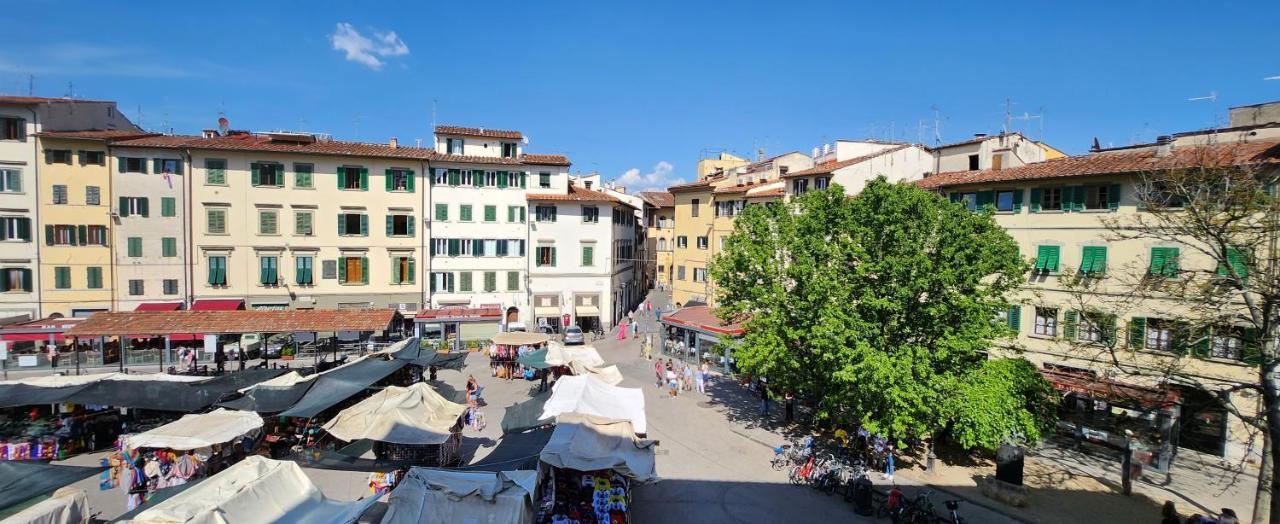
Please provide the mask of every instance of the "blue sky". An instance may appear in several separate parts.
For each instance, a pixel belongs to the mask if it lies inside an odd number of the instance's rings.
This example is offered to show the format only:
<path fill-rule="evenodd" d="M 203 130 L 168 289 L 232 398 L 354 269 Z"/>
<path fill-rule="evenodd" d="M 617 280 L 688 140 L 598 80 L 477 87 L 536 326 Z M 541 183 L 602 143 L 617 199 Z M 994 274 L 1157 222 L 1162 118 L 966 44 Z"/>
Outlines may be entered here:
<path fill-rule="evenodd" d="M 1157 134 L 1208 127 L 1224 119 L 1227 107 L 1280 99 L 1280 64 L 1280 41 L 1270 27 L 1280 16 L 1280 2 L 1096 2 L 991 4 L 899 2 L 645 2 L 410 2 L 403 3 L 207 2 L 178 10 L 173 2 L 19 2 L 0 12 L 7 36 L 0 50 L 0 92 L 26 95 L 31 74 L 37 95 L 81 97 L 118 100 L 125 113 L 149 129 L 193 133 L 212 126 L 223 111 L 235 128 L 308 130 L 361 141 L 429 139 L 434 100 L 438 122 L 521 130 L 532 140 L 528 151 L 569 154 L 578 170 L 598 170 L 607 178 L 620 177 L 633 189 L 664 185 L 692 177 L 697 158 L 711 150 L 728 149 L 748 155 L 762 146 L 768 155 L 811 148 L 831 139 L 874 137 L 932 141 L 933 106 L 939 109 L 943 142 L 1001 129 L 1008 97 L 1016 115 L 1043 115 L 1043 119 L 1014 120 L 1014 127 L 1046 141 L 1070 153 L 1084 153 L 1095 135 L 1106 146 L 1153 140 Z M 1217 92 L 1217 100 L 1188 101 Z"/>

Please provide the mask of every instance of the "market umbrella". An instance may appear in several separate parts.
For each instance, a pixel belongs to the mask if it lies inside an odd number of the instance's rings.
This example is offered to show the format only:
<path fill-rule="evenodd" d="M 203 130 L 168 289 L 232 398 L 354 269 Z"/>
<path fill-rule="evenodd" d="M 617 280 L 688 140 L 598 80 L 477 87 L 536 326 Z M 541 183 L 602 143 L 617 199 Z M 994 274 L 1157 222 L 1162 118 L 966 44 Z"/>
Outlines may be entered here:
<path fill-rule="evenodd" d="M 527 353 L 523 356 L 517 359 L 518 363 L 524 366 L 536 369 L 545 369 L 551 367 L 553 367 L 545 361 L 549 350 L 544 348 Z"/>

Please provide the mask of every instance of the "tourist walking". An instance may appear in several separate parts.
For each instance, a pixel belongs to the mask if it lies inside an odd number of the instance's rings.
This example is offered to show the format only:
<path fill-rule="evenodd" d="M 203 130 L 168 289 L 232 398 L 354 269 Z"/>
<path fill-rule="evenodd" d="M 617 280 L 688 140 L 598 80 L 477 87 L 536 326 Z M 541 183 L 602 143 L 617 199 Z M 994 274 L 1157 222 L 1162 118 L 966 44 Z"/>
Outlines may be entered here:
<path fill-rule="evenodd" d="M 884 478 L 885 480 L 892 481 L 894 476 L 895 468 L 894 447 L 891 443 L 886 446 L 886 462 Z"/>
<path fill-rule="evenodd" d="M 705 390 L 708 370 L 708 364 L 704 359 L 701 363 L 695 377 L 695 383 L 697 391 L 702 394 L 706 395 L 706 388 Z"/>
<path fill-rule="evenodd" d="M 757 386 L 761 401 L 761 405 L 760 412 L 762 416 L 767 417 L 769 414 L 769 395 L 767 377 L 761 376 Z"/>
<path fill-rule="evenodd" d="M 625 340 L 627 331 L 627 320 L 620 321 L 618 333 L 616 339 L 620 341 Z"/>
<path fill-rule="evenodd" d="M 660 358 L 655 364 L 655 372 L 658 386 L 661 387 L 664 385 L 665 368 Z"/>
<path fill-rule="evenodd" d="M 684 391 L 690 391 L 693 389 L 694 375 L 694 366 L 692 364 L 684 366 L 682 386 Z"/>

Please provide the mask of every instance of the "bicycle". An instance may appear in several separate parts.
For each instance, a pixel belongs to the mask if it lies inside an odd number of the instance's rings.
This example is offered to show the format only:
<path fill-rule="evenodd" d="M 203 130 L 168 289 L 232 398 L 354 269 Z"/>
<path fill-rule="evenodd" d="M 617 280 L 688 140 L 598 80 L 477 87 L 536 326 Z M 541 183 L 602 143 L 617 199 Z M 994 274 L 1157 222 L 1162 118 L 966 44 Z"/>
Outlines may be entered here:
<path fill-rule="evenodd" d="M 816 459 L 812 455 L 801 465 L 794 466 L 789 473 L 789 482 L 793 485 L 801 485 L 809 481 L 809 478 L 812 474 L 815 467 L 815 463 Z"/>
<path fill-rule="evenodd" d="M 905 504 L 899 513 L 899 517 L 896 521 L 902 524 L 935 524 L 938 520 L 936 512 L 930 497 L 934 491 L 930 490 L 923 490 L 917 492 L 914 498 Z"/>
<path fill-rule="evenodd" d="M 963 501 L 959 499 L 954 499 L 943 502 L 950 515 L 951 519 L 951 524 L 963 524 L 963 517 L 959 515 L 958 511 L 959 503 Z"/>

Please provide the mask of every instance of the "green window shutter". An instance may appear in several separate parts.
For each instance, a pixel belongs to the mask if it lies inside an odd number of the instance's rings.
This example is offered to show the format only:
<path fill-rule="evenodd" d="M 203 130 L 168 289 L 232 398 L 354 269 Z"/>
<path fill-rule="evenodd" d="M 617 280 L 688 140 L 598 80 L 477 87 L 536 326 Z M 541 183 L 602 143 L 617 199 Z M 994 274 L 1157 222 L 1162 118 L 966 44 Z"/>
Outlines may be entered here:
<path fill-rule="evenodd" d="M 139 237 L 129 237 L 127 241 L 127 253 L 129 257 L 142 257 L 142 239 Z"/>
<path fill-rule="evenodd" d="M 387 192 L 391 192 L 393 189 L 393 169 L 385 169 L 384 173 L 385 189 Z"/>
<path fill-rule="evenodd" d="M 388 237 L 392 236 L 394 232 L 394 215 L 389 214 L 385 216 L 385 232 Z"/>
<path fill-rule="evenodd" d="M 1165 276 L 1176 277 L 1180 274 L 1180 252 L 1179 248 L 1165 248 L 1164 264 L 1163 264 Z"/>
<path fill-rule="evenodd" d="M 31 218 L 20 218 L 18 222 L 18 237 L 25 241 L 31 241 Z"/>
<path fill-rule="evenodd" d="M 448 239 L 447 243 L 448 247 L 448 256 L 458 256 L 460 252 L 460 247 L 461 239 Z"/>
<path fill-rule="evenodd" d="M 949 201 L 953 203 L 957 203 L 961 202 L 962 197 L 962 193 L 958 192 L 952 192 L 948 194 Z"/>
<path fill-rule="evenodd" d="M 369 284 L 369 276 L 370 268 L 369 263 L 367 257 L 361 257 L 361 276 L 360 276 L 362 284 Z"/>
<path fill-rule="evenodd" d="M 1117 184 L 1113 184 L 1108 187 L 1107 197 L 1108 195 L 1108 200 L 1107 205 L 1109 210 L 1116 211 L 1119 205 L 1121 196 L 1121 185 Z"/>
<path fill-rule="evenodd" d="M 550 248 L 551 260 L 551 266 L 556 266 L 556 250 L 555 246 Z"/>
<path fill-rule="evenodd" d="M 460 170 L 456 169 L 448 169 L 448 184 L 452 186 L 456 186 L 460 185 Z"/>
<path fill-rule="evenodd" d="M 1048 246 L 1042 245 L 1037 247 L 1037 253 L 1035 263 L 1033 267 L 1033 271 L 1049 271 L 1049 265 L 1051 257 L 1050 253 L 1053 246 Z"/>
<path fill-rule="evenodd" d="M 77 225 L 76 228 L 77 237 L 74 244 L 82 246 L 87 245 L 87 225 Z"/>
<path fill-rule="evenodd" d="M 519 186 L 523 189 L 527 187 L 527 172 L 519 172 Z"/>
<path fill-rule="evenodd" d="M 1013 191 L 1013 213 L 1020 213 L 1023 206 L 1023 196 L 1024 192 L 1023 189 L 1017 189 Z"/>
<path fill-rule="evenodd" d="M 368 236 L 368 215 L 364 214 L 360 214 L 360 236 Z"/>
<path fill-rule="evenodd" d="M 435 220 L 440 221 L 448 221 L 448 204 L 438 203 L 435 206 Z"/>
<path fill-rule="evenodd" d="M 1165 263 L 1165 248 L 1157 248 L 1151 248 L 1150 263 L 1148 274 L 1152 275 L 1161 276 L 1165 275 L 1164 265 Z"/>
<path fill-rule="evenodd" d="M 162 173 L 163 168 L 162 167 L 162 159 L 158 158 L 154 158 L 152 163 L 153 165 L 153 172 L 158 173 L 156 174 Z"/>
<path fill-rule="evenodd" d="M 162 238 L 162 257 L 177 257 L 176 238 L 172 237 Z"/>
<path fill-rule="evenodd" d="M 472 272 L 466 271 L 460 273 L 460 277 L 459 290 L 462 292 L 468 292 L 472 291 Z"/>
<path fill-rule="evenodd" d="M 369 186 L 368 185 L 368 172 L 367 168 L 359 168 L 360 184 L 360 189 L 363 191 L 367 191 Z"/>
<path fill-rule="evenodd" d="M 526 208 L 522 206 L 521 206 L 517 209 L 519 209 L 519 222 L 523 224 L 526 220 Z"/>
<path fill-rule="evenodd" d="M 984 207 L 994 205 L 994 191 L 979 191 L 977 194 L 976 201 L 978 210 L 980 210 Z"/>
<path fill-rule="evenodd" d="M 1030 191 L 1030 201 L 1029 205 L 1031 214 L 1040 212 L 1041 208 L 1042 188 L 1032 188 Z"/>
<path fill-rule="evenodd" d="M 1107 246 L 1098 246 L 1094 248 L 1094 254 L 1091 272 L 1098 274 L 1102 274 L 1106 272 L 1107 254 Z"/>
<path fill-rule="evenodd" d="M 149 216 L 149 198 L 143 197 L 138 199 L 139 203 L 139 215 L 144 218 Z"/>
<path fill-rule="evenodd" d="M 173 197 L 161 197 L 162 211 L 162 216 L 167 217 L 172 217 L 176 216 L 176 199 Z"/>
<path fill-rule="evenodd" d="M 127 161 L 126 157 L 118 157 L 117 168 L 117 173 L 124 173 L 127 165 Z"/>
<path fill-rule="evenodd" d="M 519 272 L 511 271 L 507 273 L 507 291 L 515 291 L 519 289 Z"/>
<path fill-rule="evenodd" d="M 338 259 L 338 270 L 339 275 L 338 278 L 340 283 L 348 283 L 347 259 L 351 257 L 343 257 Z"/>
<path fill-rule="evenodd" d="M 1198 358 L 1209 358 L 1211 354 L 1210 350 L 1212 339 L 1212 331 L 1210 328 L 1197 329 L 1189 342 L 1193 353 Z"/>
<path fill-rule="evenodd" d="M 455 286 L 455 278 L 454 273 L 450 272 L 446 274 L 446 290 L 451 293 L 454 292 Z"/>
<path fill-rule="evenodd" d="M 460 221 L 467 222 L 472 220 L 472 205 L 460 205 Z"/>
<path fill-rule="evenodd" d="M 256 162 L 250 163 L 251 173 L 251 183 L 253 186 L 257 186 L 261 185 L 260 178 L 260 164 Z"/>
<path fill-rule="evenodd" d="M 270 283 L 268 271 L 268 257 L 259 257 L 260 267 L 260 284 L 265 285 L 269 285 Z"/>
<path fill-rule="evenodd" d="M 407 170 L 407 190 L 411 193 L 415 192 L 415 180 L 416 178 L 414 170 Z"/>
<path fill-rule="evenodd" d="M 1130 349 L 1135 350 L 1143 349 L 1145 344 L 1145 333 L 1146 319 L 1142 317 L 1133 317 L 1129 324 L 1129 337 L 1128 344 Z"/>
<path fill-rule="evenodd" d="M 1068 310 L 1064 312 L 1064 337 L 1068 340 L 1075 340 L 1077 337 L 1077 328 L 1078 312 L 1074 310 Z"/>
<path fill-rule="evenodd" d="M 338 167 L 336 170 L 336 174 L 337 188 L 341 190 L 345 188 L 346 176 L 346 170 L 342 167 Z"/>
<path fill-rule="evenodd" d="M 399 269 L 399 257 L 391 257 L 390 260 L 390 273 L 392 277 L 392 284 L 400 284 L 401 282 L 400 274 Z"/>
<path fill-rule="evenodd" d="M 588 267 L 593 265 L 593 254 L 594 248 L 591 246 L 582 246 L 582 258 L 581 265 Z"/>
<path fill-rule="evenodd" d="M 508 188 L 508 172 L 504 171 L 497 171 L 497 188 Z"/>
<path fill-rule="evenodd" d="M 129 215 L 128 197 L 119 197 L 119 202 L 118 213 L 120 217 L 128 217 Z"/>
<path fill-rule="evenodd" d="M 348 233 L 345 230 L 345 223 L 346 223 L 344 214 L 337 214 L 337 233 L 340 235 L 344 235 Z"/>
<path fill-rule="evenodd" d="M 1007 312 L 1007 325 L 1015 334 L 1020 332 L 1020 327 L 1021 323 L 1020 319 L 1021 305 L 1012 305 Z"/>
<path fill-rule="evenodd" d="M 492 205 L 486 205 L 484 208 L 484 218 L 486 222 L 496 222 L 496 206 Z"/>
<path fill-rule="evenodd" d="M 484 273 L 484 291 L 489 292 L 496 291 L 496 272 L 489 271 Z"/>
<path fill-rule="evenodd" d="M 508 206 L 508 218 L 507 223 L 514 223 L 516 214 L 515 206 Z"/>
<path fill-rule="evenodd" d="M 208 268 L 207 283 L 212 286 L 212 285 L 216 285 L 217 279 L 217 272 L 213 257 L 207 258 Z"/>
<path fill-rule="evenodd" d="M 1114 345 L 1117 340 L 1117 323 L 1115 315 L 1107 315 L 1100 319 L 1100 326 L 1104 343 L 1110 346 Z"/>
<path fill-rule="evenodd" d="M 274 187 L 284 187 L 285 182 L 284 181 L 287 172 L 285 169 L 283 164 L 273 164 L 275 172 L 274 183 Z"/>
<path fill-rule="evenodd" d="M 483 255 L 483 239 L 472 239 L 472 255 L 478 257 Z"/>
<path fill-rule="evenodd" d="M 472 170 L 472 181 L 474 187 L 483 187 L 485 179 L 485 172 L 481 170 Z"/>
<path fill-rule="evenodd" d="M 1088 274 L 1092 272 L 1095 252 L 1093 247 L 1084 247 L 1082 250 L 1082 258 L 1080 268 L 1080 272 L 1083 274 Z"/>
<path fill-rule="evenodd" d="M 407 263 L 408 267 L 408 283 L 412 284 L 416 282 L 416 258 L 409 258 Z"/>
<path fill-rule="evenodd" d="M 416 236 L 416 221 L 413 215 L 408 216 L 406 221 L 407 225 L 407 235 L 411 237 Z"/>
<path fill-rule="evenodd" d="M 1236 275 L 1241 278 L 1247 278 L 1248 274 L 1248 270 L 1247 261 L 1245 255 L 1242 251 L 1235 248 L 1228 248 L 1226 252 L 1226 263 L 1230 265 L 1235 271 Z M 1217 271 L 1218 275 L 1226 277 L 1230 275 L 1226 264 L 1220 264 Z"/>

